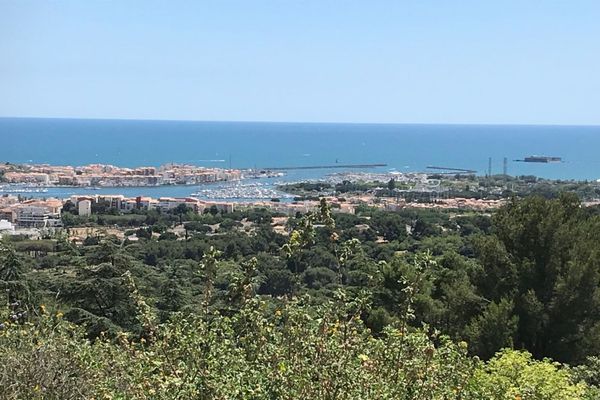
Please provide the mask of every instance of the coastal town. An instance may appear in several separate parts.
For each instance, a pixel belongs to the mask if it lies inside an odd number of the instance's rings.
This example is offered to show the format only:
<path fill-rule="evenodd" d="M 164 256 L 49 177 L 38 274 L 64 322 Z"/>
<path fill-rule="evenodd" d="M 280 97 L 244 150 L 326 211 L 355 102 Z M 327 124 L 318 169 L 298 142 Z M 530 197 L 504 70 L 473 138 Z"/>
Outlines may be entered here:
<path fill-rule="evenodd" d="M 286 202 L 272 201 L 232 202 L 202 200 L 194 197 L 176 198 L 165 197 L 155 198 L 139 196 L 132 198 L 121 195 L 74 195 L 66 199 L 25 199 L 18 196 L 4 194 L 0 198 L 0 235 L 17 235 L 33 238 L 39 238 L 46 232 L 63 229 L 62 210 L 66 207 L 72 207 L 80 217 L 90 217 L 99 206 L 111 209 L 115 212 L 124 214 L 140 211 L 156 210 L 163 213 L 172 212 L 179 207 L 197 214 L 201 214 L 211 211 L 230 213 L 236 210 L 257 208 L 266 209 L 283 216 L 291 216 L 317 210 L 320 204 L 319 200 L 306 200 Z M 331 207 L 333 212 L 352 214 L 356 212 L 357 207 L 366 206 L 388 211 L 398 211 L 404 208 L 429 208 L 486 210 L 496 208 L 502 204 L 502 200 L 444 199 L 433 204 L 409 203 L 402 199 L 378 198 L 372 195 L 344 197 L 324 197 Z"/>
<path fill-rule="evenodd" d="M 296 182 L 279 182 L 254 179 L 258 177 L 243 170 L 208 168 L 189 165 L 171 164 L 156 167 L 127 168 L 98 164 L 81 167 L 40 165 L 17 165 L 8 163 L 0 166 L 0 177 L 5 186 L 0 189 L 0 235 L 19 235 L 38 239 L 47 231 L 55 232 L 64 228 L 63 210 L 68 209 L 70 213 L 83 218 L 105 212 L 122 215 L 152 211 L 169 214 L 178 209 L 200 215 L 208 212 L 231 213 L 238 210 L 265 209 L 282 216 L 293 216 L 317 210 L 323 198 L 335 213 L 356 214 L 360 207 L 393 212 L 408 209 L 466 210 L 473 212 L 488 212 L 499 207 L 512 197 L 538 193 L 551 198 L 563 190 L 576 191 L 585 202 L 595 204 L 600 196 L 600 188 L 598 182 L 572 182 L 550 181 L 532 177 L 486 176 L 420 173 L 346 171 L 326 175 L 321 179 Z M 194 190 L 183 196 L 170 196 L 162 189 L 159 196 L 152 197 L 141 193 L 135 196 L 135 187 L 157 186 L 161 185 L 195 185 Z M 81 188 L 81 193 L 50 197 L 40 197 L 35 188 L 53 185 Z M 127 187 L 134 195 L 119 194 L 117 188 L 113 194 L 93 192 L 96 187 Z M 23 195 L 10 191 L 13 186 L 25 187 Z M 216 185 L 203 185 L 209 183 L 220 183 Z M 39 197 L 26 197 L 35 194 Z"/>
<path fill-rule="evenodd" d="M 600 0 L 566 1 L 275 1 L 146 1 L 0 0 L 0 400 L 600 400 L 600 13 Z"/>
<path fill-rule="evenodd" d="M 191 185 L 214 182 L 238 180 L 242 178 L 242 171 L 233 169 L 209 168 L 183 164 L 167 164 L 157 167 L 147 166 L 132 168 L 119 167 L 106 164 L 92 164 L 84 166 L 56 166 L 45 164 L 7 164 L 0 164 L 0 175 L 5 182 L 13 184 L 26 184 L 42 186 L 108 187 L 131 187 L 173 185 Z"/>

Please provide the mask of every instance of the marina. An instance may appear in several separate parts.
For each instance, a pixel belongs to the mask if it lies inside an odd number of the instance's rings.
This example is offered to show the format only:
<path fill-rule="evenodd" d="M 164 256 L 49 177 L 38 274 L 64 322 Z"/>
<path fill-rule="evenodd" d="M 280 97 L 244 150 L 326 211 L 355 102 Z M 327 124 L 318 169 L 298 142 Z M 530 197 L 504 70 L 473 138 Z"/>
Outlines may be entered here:
<path fill-rule="evenodd" d="M 322 169 L 333 169 L 340 168 L 353 169 L 360 168 L 358 169 L 367 168 L 387 167 L 387 163 L 369 163 L 367 164 L 343 164 L 325 165 L 303 166 L 272 167 L 266 168 L 264 169 L 272 171 L 289 170 L 299 170 Z"/>
<path fill-rule="evenodd" d="M 256 182 L 247 184 L 241 183 L 226 185 L 219 185 L 219 187 L 207 188 L 199 190 L 191 195 L 194 197 L 210 200 L 226 200 L 243 201 L 270 200 L 274 199 L 288 201 L 292 200 L 293 196 L 275 189 L 275 185 L 271 183 Z"/>
<path fill-rule="evenodd" d="M 47 193 L 48 189 L 44 187 L 39 187 L 23 185 L 14 185 L 8 184 L 6 185 L 0 185 L 0 194 L 19 194 L 23 193 L 28 194 L 32 194 Z"/>

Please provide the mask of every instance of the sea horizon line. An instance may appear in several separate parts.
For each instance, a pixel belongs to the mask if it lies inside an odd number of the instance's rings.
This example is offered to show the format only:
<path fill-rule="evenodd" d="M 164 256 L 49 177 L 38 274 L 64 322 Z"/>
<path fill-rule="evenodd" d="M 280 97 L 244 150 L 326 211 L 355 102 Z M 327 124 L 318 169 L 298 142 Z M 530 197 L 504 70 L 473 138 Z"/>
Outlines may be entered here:
<path fill-rule="evenodd" d="M 372 125 L 395 126 L 467 126 L 471 127 L 484 126 L 507 127 L 570 127 L 593 128 L 600 128 L 600 124 L 539 123 L 497 123 L 491 122 L 487 123 L 479 122 L 372 122 L 360 121 L 356 122 L 348 121 L 290 121 L 268 120 L 219 120 L 155 118 L 125 118 L 103 117 L 73 117 L 31 116 L 0 116 L 0 120 L 54 120 L 77 121 L 111 121 L 134 122 L 150 122 L 195 123 L 240 124 L 307 125 Z"/>

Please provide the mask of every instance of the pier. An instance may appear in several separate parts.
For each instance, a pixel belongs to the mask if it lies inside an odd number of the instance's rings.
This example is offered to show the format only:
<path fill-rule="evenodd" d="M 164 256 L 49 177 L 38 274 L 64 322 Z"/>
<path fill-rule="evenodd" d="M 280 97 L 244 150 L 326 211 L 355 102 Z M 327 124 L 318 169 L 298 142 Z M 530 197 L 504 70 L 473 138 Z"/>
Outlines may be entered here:
<path fill-rule="evenodd" d="M 474 174 L 478 171 L 474 170 L 457 168 L 444 167 L 436 166 L 427 166 L 427 169 L 441 170 L 454 172 L 458 172 L 472 174 Z"/>

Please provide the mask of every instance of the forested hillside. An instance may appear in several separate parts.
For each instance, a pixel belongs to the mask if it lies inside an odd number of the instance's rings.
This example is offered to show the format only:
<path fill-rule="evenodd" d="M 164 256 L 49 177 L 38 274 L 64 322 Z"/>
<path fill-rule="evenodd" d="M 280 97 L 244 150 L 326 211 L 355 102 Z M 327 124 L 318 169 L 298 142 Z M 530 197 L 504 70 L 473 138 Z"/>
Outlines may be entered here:
<path fill-rule="evenodd" d="M 87 229 L 89 234 L 82 244 L 71 242 L 65 232 L 34 241 L 14 239 L 0 243 L 0 280 L 4 296 L 0 337 L 2 398 L 67 398 L 348 399 L 575 399 L 600 397 L 600 208 L 582 207 L 576 196 L 565 193 L 555 200 L 533 197 L 511 201 L 491 215 L 463 210 L 409 210 L 389 212 L 362 207 L 356 215 L 335 214 L 325 201 L 317 212 L 288 218 L 259 209 L 198 215 L 179 209 L 168 215 L 153 211 L 119 214 L 110 209 L 95 209 L 93 217 L 83 218 L 66 206 L 62 217 L 68 229 Z M 114 226 L 129 230 L 123 240 L 109 233 Z"/>

